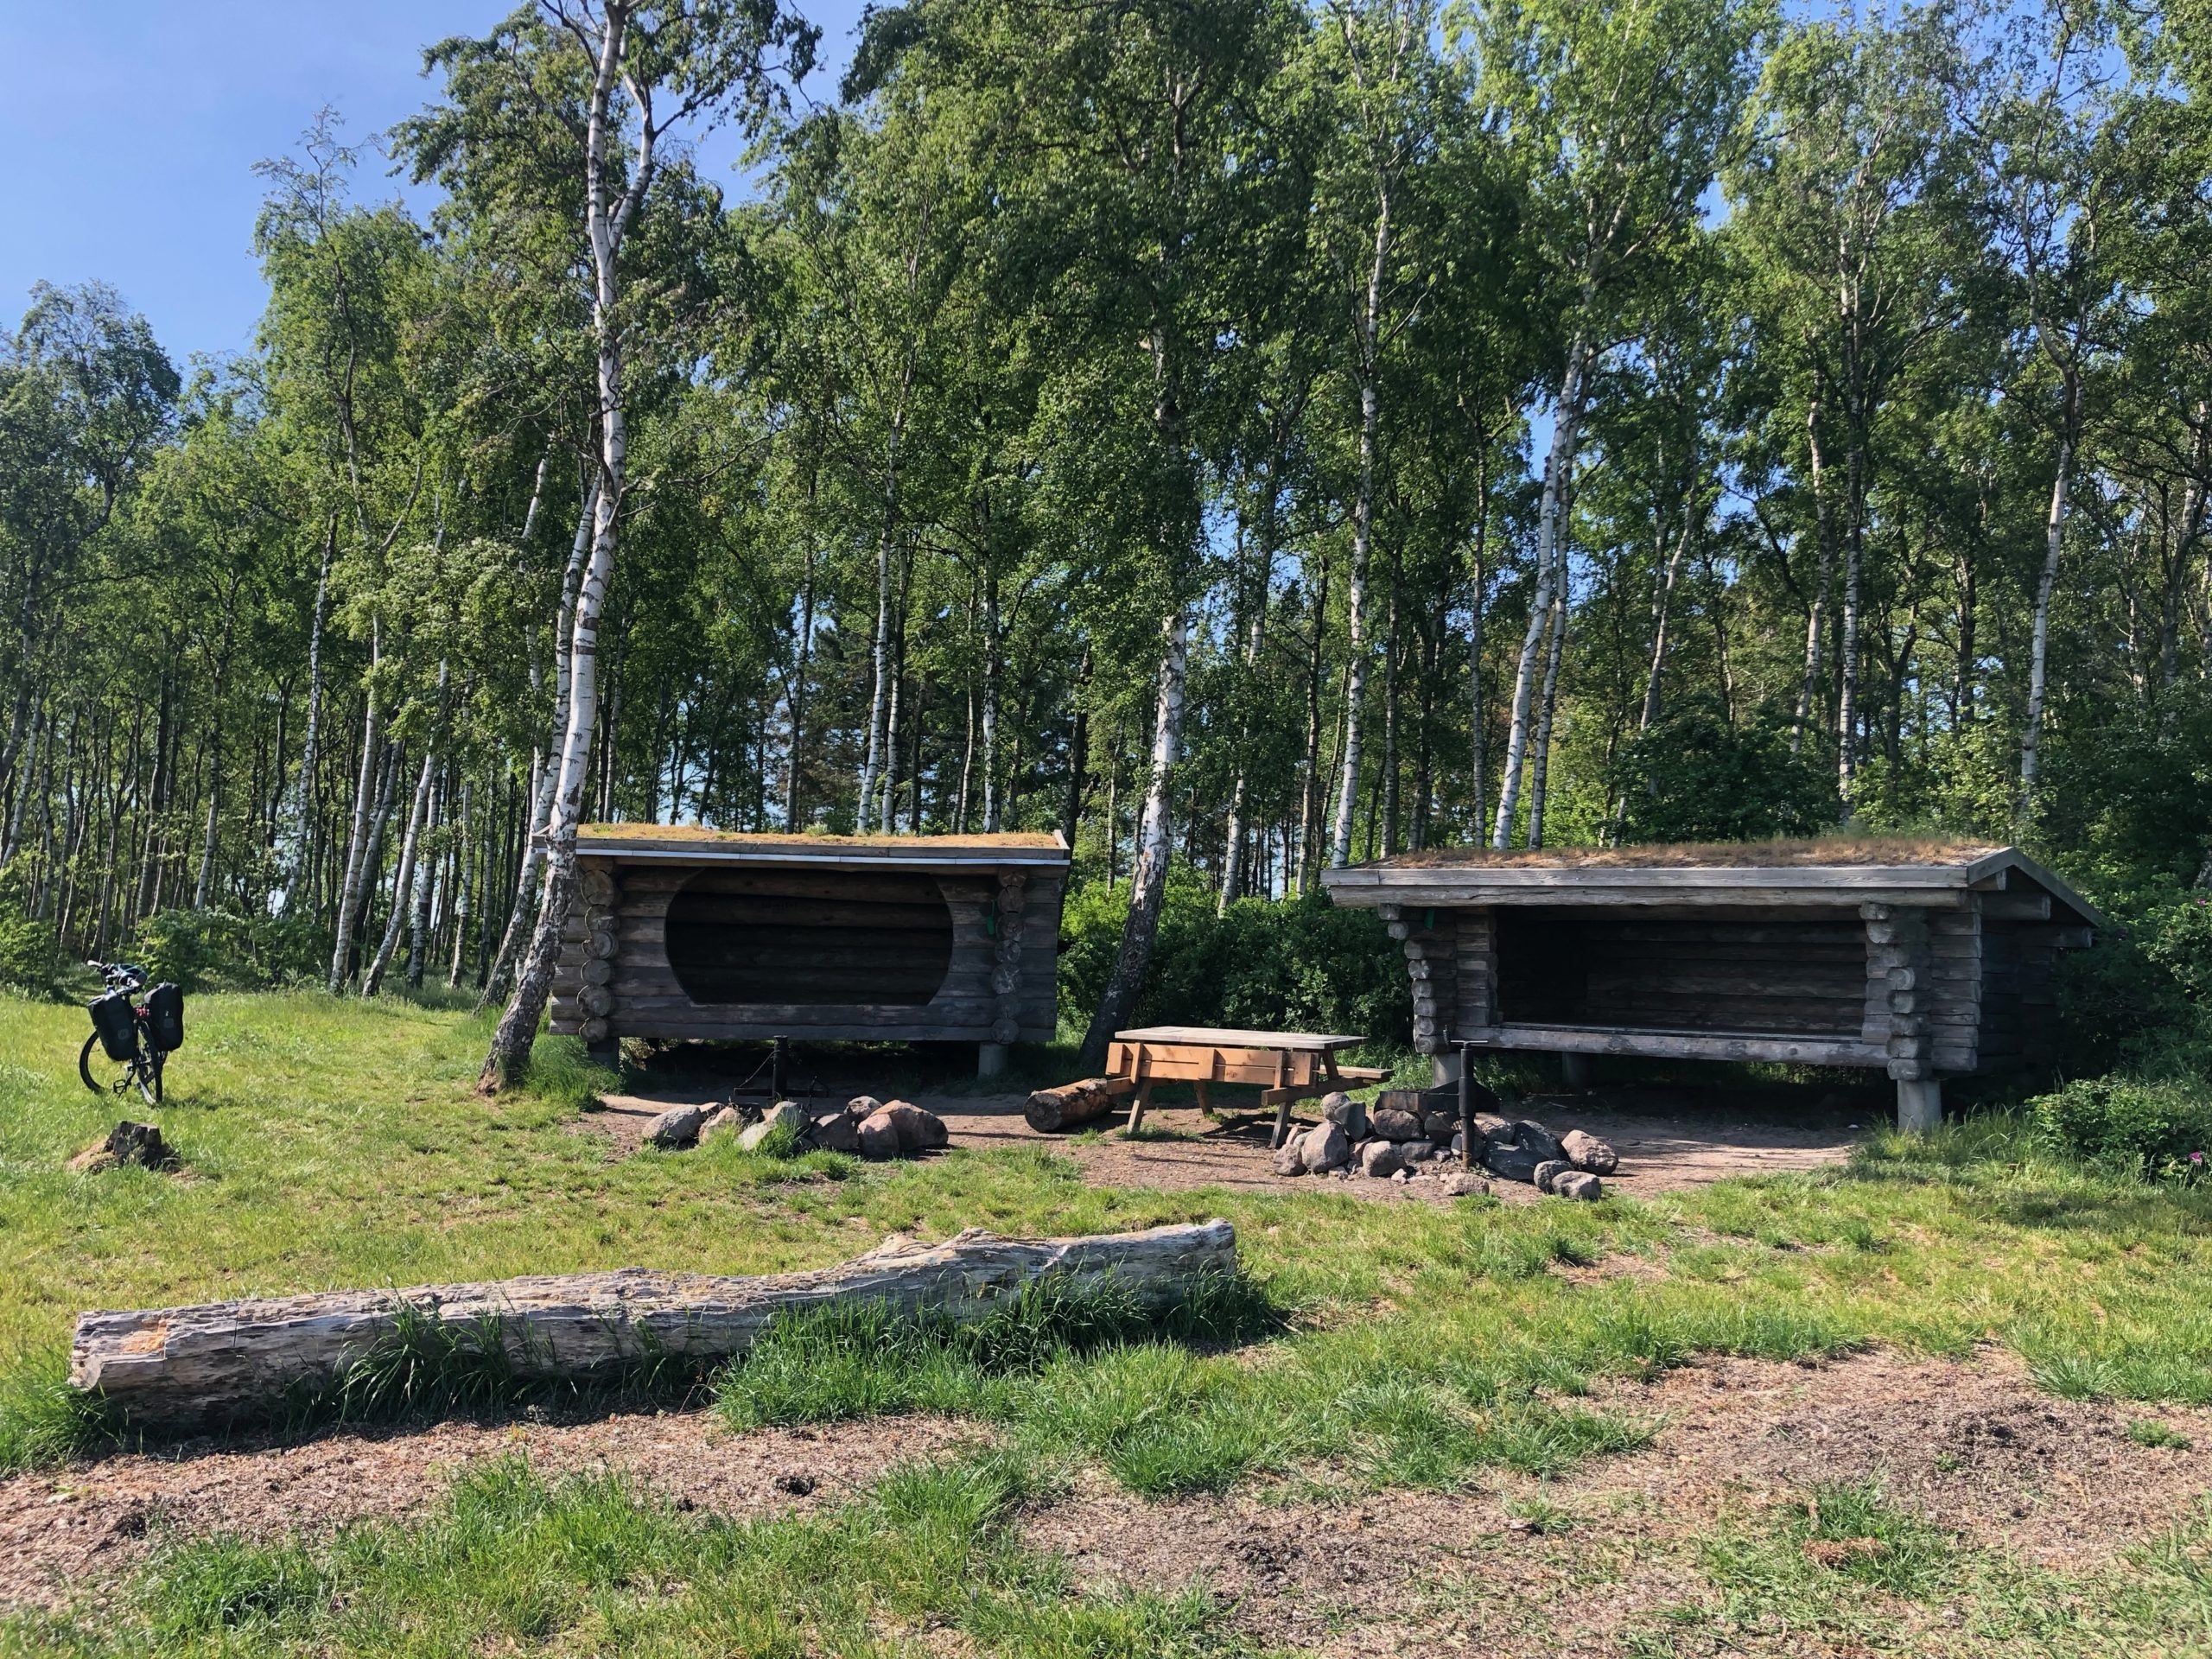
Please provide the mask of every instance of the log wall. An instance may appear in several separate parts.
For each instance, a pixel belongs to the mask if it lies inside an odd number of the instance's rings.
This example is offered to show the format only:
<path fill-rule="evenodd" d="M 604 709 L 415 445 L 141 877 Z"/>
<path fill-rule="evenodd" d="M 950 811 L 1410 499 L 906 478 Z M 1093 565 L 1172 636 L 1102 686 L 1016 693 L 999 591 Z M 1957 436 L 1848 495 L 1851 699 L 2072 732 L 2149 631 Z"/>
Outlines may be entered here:
<path fill-rule="evenodd" d="M 624 1035 L 734 1040 L 783 1034 L 825 1040 L 1045 1041 L 1052 1038 L 1057 1018 L 1056 955 L 1065 873 L 1059 869 L 976 868 L 951 874 L 624 858 L 617 854 L 582 857 L 581 906 L 569 919 L 553 987 L 552 1029 L 581 1034 L 594 1046 Z M 721 925 L 751 931 L 747 939 L 718 938 Z"/>

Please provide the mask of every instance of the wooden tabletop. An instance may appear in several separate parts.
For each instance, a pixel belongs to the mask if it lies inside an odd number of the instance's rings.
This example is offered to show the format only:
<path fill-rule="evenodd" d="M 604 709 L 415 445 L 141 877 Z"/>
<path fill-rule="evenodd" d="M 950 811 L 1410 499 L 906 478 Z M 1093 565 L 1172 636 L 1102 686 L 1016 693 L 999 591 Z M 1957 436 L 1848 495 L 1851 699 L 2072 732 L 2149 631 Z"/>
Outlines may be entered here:
<path fill-rule="evenodd" d="M 1116 1032 L 1114 1040 L 1128 1043 L 1255 1048 L 1274 1051 L 1324 1052 L 1359 1045 L 1367 1039 L 1356 1035 L 1271 1032 L 1181 1027 L 1161 1027 Z"/>

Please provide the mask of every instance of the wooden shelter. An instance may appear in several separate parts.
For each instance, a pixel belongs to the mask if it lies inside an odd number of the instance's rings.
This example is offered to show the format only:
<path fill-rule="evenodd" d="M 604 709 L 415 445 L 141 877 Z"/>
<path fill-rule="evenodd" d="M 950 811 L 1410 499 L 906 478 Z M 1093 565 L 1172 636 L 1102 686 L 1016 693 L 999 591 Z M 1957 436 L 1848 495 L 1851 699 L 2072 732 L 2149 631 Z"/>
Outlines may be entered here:
<path fill-rule="evenodd" d="M 553 989 L 551 1026 L 605 1052 L 624 1036 L 741 1040 L 786 1035 L 804 1039 L 976 1042 L 986 1071 L 997 1070 L 1007 1043 L 1049 1040 L 1056 1027 L 1056 947 L 1070 852 L 1057 834 L 905 837 L 740 834 L 681 827 L 607 823 L 584 826 L 579 835 L 580 903 L 569 920 Z"/>
<path fill-rule="evenodd" d="M 1460 848 L 1402 855 L 1323 875 L 1336 904 L 1380 909 L 1404 949 L 1413 982 L 1415 1047 L 1442 1060 L 1465 1044 L 1577 1057 L 1596 1053 L 1880 1068 L 1898 1083 L 1900 1122 L 1924 1128 L 1940 1117 L 1940 1077 L 2037 1065 L 2049 1059 L 2056 953 L 2088 945 L 2103 918 L 2064 882 L 2012 847 L 1909 839 L 1491 852 Z"/>

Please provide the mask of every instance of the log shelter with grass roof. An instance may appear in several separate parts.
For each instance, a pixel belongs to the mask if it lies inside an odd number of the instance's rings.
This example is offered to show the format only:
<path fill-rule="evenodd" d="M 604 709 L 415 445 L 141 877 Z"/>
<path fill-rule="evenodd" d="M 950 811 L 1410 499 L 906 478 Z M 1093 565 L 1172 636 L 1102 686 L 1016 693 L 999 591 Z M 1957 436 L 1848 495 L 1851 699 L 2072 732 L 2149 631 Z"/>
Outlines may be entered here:
<path fill-rule="evenodd" d="M 734 1041 L 770 1039 L 976 1043 L 986 1075 L 1002 1068 L 1007 1044 L 1051 1039 L 1056 1022 L 1056 952 L 1070 851 L 1059 835 L 1004 834 L 949 836 L 846 836 L 741 833 L 647 824 L 597 823 L 578 831 L 579 888 L 554 981 L 550 1024 L 554 1032 L 582 1035 L 589 1049 L 606 1058 L 623 1037 Z"/>
<path fill-rule="evenodd" d="M 1593 1054 L 1880 1069 L 1897 1083 L 1900 1126 L 1923 1129 L 1941 1120 L 1941 1079 L 2048 1064 L 2059 951 L 2088 947 L 2104 918 L 2063 880 L 2011 846 L 1911 838 L 1853 838 L 1756 843 L 1495 851 L 1468 848 L 1427 850 L 1325 873 L 1324 886 L 1338 906 L 1379 909 L 1407 957 L 1414 999 L 1414 1046 L 1455 1076 L 1460 1046 L 1560 1054 L 1573 1083 Z"/>

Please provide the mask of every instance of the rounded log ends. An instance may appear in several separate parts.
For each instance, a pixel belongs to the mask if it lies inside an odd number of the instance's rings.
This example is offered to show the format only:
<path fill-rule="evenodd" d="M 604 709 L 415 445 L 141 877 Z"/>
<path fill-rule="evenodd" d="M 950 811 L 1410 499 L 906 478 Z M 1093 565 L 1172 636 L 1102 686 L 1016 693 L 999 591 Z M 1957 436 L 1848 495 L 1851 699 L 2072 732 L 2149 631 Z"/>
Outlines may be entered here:
<path fill-rule="evenodd" d="M 578 1001 L 588 1015 L 603 1019 L 613 1011 L 614 999 L 612 991 L 605 985 L 586 984 L 579 993 Z"/>
<path fill-rule="evenodd" d="M 579 1033 L 588 1048 L 601 1046 L 612 1040 L 611 1021 L 603 1017 L 594 1017 L 582 1021 Z"/>
<path fill-rule="evenodd" d="M 605 906 L 612 904 L 619 891 L 613 874 L 608 870 L 587 865 L 581 872 L 578 880 L 579 891 L 587 904 L 594 906 Z"/>
<path fill-rule="evenodd" d="M 595 957 L 584 963 L 580 971 L 581 981 L 587 986 L 602 986 L 609 984 L 613 976 L 613 964 L 608 959 Z"/>

